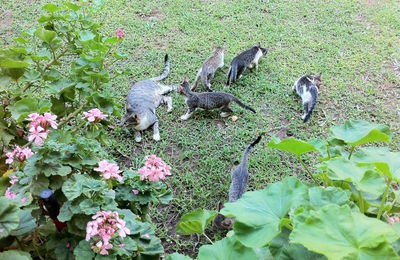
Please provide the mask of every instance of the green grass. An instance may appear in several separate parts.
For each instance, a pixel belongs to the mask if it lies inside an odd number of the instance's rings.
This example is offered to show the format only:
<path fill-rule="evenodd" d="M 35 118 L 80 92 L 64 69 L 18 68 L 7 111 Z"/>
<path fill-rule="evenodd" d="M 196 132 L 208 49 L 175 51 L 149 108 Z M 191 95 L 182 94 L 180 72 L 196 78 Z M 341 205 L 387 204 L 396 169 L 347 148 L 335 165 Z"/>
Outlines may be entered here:
<path fill-rule="evenodd" d="M 244 77 L 225 91 L 236 95 L 257 110 L 257 115 L 233 105 L 234 114 L 240 117 L 238 121 L 219 118 L 219 112 L 197 112 L 188 122 L 180 122 L 179 117 L 187 111 L 182 97 L 173 92 L 174 111 L 167 115 L 165 107 L 159 107 L 158 114 L 160 119 L 161 141 L 156 143 L 151 140 L 152 132 L 147 132 L 142 144 L 135 144 L 134 134 L 118 128 L 110 133 L 110 154 L 124 166 L 137 168 L 142 165 L 144 156 L 154 153 L 165 159 L 173 167 L 173 176 L 166 181 L 175 194 L 175 199 L 170 205 L 153 210 L 154 218 L 158 236 L 162 239 L 167 252 L 179 251 L 195 256 L 199 246 L 208 242 L 202 239 L 175 236 L 175 225 L 182 214 L 199 207 L 215 209 L 219 200 L 227 200 L 231 167 L 240 160 L 242 152 L 249 142 L 262 132 L 266 133 L 262 143 L 251 154 L 248 190 L 259 189 L 288 175 L 296 175 L 306 179 L 305 174 L 295 159 L 286 154 L 265 149 L 265 144 L 273 134 L 286 134 L 285 128 L 296 138 L 307 139 L 326 136 L 329 127 L 343 122 L 347 119 L 362 119 L 389 125 L 394 132 L 392 148 L 398 151 L 400 146 L 400 104 L 400 69 L 393 65 L 396 60 L 400 61 L 400 3 L 396 1 L 361 0 L 351 1 L 287 1 L 181 1 L 113 1 L 107 3 L 98 18 L 104 22 L 104 31 L 110 35 L 120 26 L 127 34 L 122 47 L 131 57 L 120 66 L 133 70 L 131 76 L 116 80 L 113 85 L 119 96 L 119 103 L 124 104 L 127 92 L 133 82 L 159 75 L 163 67 L 163 56 L 168 52 L 171 62 L 171 71 L 166 83 L 179 84 L 186 74 L 192 82 L 198 69 L 211 52 L 213 43 L 220 45 L 226 42 L 228 49 L 225 58 L 225 67 L 216 74 L 213 84 L 214 90 L 222 90 L 229 64 L 235 55 L 261 41 L 263 45 L 271 47 L 267 57 L 261 61 L 258 72 L 247 72 Z M 41 12 L 40 7 L 45 1 L 35 1 L 28 5 L 26 0 L 7 1 L 0 6 L 0 12 L 10 23 L 4 21 L 0 27 L 0 38 L 4 45 L 12 43 L 12 38 L 24 30 L 28 30 Z M 302 109 L 300 99 L 291 92 L 291 85 L 301 74 L 323 72 L 323 83 L 318 104 L 309 124 L 303 124 L 301 119 Z M 225 235 L 215 230 L 209 229 L 208 233 L 218 239 Z"/>

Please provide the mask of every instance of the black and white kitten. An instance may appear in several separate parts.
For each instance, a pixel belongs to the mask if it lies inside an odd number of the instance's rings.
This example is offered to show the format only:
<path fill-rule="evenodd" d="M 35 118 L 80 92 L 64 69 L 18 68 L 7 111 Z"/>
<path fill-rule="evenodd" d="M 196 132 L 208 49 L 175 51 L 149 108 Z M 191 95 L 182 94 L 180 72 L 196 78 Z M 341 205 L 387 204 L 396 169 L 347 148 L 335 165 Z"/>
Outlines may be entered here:
<path fill-rule="evenodd" d="M 302 98 L 302 102 L 304 109 L 304 113 L 302 117 L 301 117 L 305 123 L 309 120 L 318 98 L 318 89 L 322 83 L 321 78 L 321 73 L 314 76 L 307 75 L 300 77 L 293 85 L 292 89 L 296 91 L 298 95 Z"/>

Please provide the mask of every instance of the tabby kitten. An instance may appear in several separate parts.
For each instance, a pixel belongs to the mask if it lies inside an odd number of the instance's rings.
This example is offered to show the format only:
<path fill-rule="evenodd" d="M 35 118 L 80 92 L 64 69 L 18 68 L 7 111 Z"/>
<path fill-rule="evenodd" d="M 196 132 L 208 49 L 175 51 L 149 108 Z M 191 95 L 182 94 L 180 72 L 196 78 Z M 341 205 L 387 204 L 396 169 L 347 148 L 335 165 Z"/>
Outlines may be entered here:
<path fill-rule="evenodd" d="M 302 118 L 304 123 L 308 121 L 310 118 L 318 99 L 318 89 L 322 84 L 321 77 L 321 73 L 314 76 L 307 75 L 300 77 L 294 84 L 292 88 L 302 98 L 302 102 L 304 110 L 304 113 L 301 118 Z"/>
<path fill-rule="evenodd" d="M 179 117 L 183 120 L 189 119 L 196 109 L 201 108 L 201 109 L 210 110 L 218 108 L 222 108 L 221 117 L 226 117 L 233 111 L 228 107 L 232 101 L 236 103 L 240 106 L 253 112 L 253 113 L 257 113 L 254 109 L 243 103 L 239 99 L 232 95 L 227 93 L 221 92 L 209 92 L 197 93 L 192 91 L 190 87 L 186 77 L 185 77 L 183 82 L 178 88 L 177 92 L 185 96 L 185 101 L 189 108 L 186 114 Z"/>
<path fill-rule="evenodd" d="M 209 57 L 206 60 L 198 71 L 194 85 L 192 86 L 192 90 L 195 90 L 200 80 L 206 87 L 207 91 L 211 92 L 211 80 L 213 80 L 215 74 L 218 68 L 222 68 L 224 65 L 224 54 L 226 50 L 226 47 L 217 47 L 213 46 L 213 54 Z"/>
<path fill-rule="evenodd" d="M 268 48 L 262 48 L 260 44 L 259 42 L 258 44 L 250 49 L 243 52 L 237 56 L 232 60 L 230 68 L 228 74 L 228 78 L 225 86 L 229 86 L 231 83 L 235 83 L 237 79 L 241 78 L 246 68 L 252 69 L 255 67 L 257 71 L 258 69 L 258 65 L 259 59 L 267 54 L 268 50 Z"/>

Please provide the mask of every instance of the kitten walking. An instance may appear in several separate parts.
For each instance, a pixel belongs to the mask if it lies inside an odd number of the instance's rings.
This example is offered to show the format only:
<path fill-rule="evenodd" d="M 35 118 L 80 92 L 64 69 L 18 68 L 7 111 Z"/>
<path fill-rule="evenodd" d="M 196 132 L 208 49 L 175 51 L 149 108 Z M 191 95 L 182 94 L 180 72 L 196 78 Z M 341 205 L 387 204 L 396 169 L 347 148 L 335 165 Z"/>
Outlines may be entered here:
<path fill-rule="evenodd" d="M 296 91 L 298 95 L 302 98 L 302 102 L 304 109 L 304 113 L 302 117 L 304 123 L 309 120 L 317 102 L 318 96 L 318 89 L 322 83 L 321 78 L 321 73 L 317 74 L 314 77 L 310 75 L 306 75 L 299 78 L 293 85 L 292 89 Z"/>
<path fill-rule="evenodd" d="M 254 146 L 260 142 L 262 136 L 259 136 L 256 140 L 251 143 L 245 150 L 242 159 L 241 163 L 231 172 L 231 182 L 229 190 L 229 201 L 230 203 L 234 202 L 242 197 L 242 195 L 246 192 L 249 173 L 248 172 L 248 156 L 251 150 Z M 227 218 L 219 213 L 215 219 L 214 218 L 214 223 L 217 228 L 224 229 L 231 229 L 234 221 L 232 218 Z M 223 204 L 219 203 L 218 208 L 218 212 L 223 208 Z"/>
<path fill-rule="evenodd" d="M 228 74 L 228 78 L 225 86 L 229 86 L 231 83 L 235 83 L 237 79 L 241 78 L 246 68 L 252 69 L 255 67 L 257 71 L 258 69 L 258 65 L 259 59 L 267 54 L 268 50 L 268 48 L 262 48 L 260 44 L 259 42 L 257 45 L 250 49 L 243 52 L 237 56 L 232 60 L 230 68 Z"/>
<path fill-rule="evenodd" d="M 189 108 L 186 114 L 180 117 L 183 121 L 189 119 L 196 109 L 201 108 L 201 109 L 210 110 L 214 109 L 221 108 L 221 117 L 227 117 L 232 111 L 229 106 L 232 101 L 236 103 L 240 106 L 253 112 L 253 113 L 257 113 L 254 109 L 243 103 L 236 97 L 230 94 L 222 92 L 207 92 L 199 93 L 193 92 L 190 88 L 189 84 L 186 77 L 185 77 L 183 82 L 178 88 L 177 92 L 185 96 L 185 101 Z"/>
<path fill-rule="evenodd" d="M 224 65 L 224 54 L 226 50 L 226 47 L 217 47 L 213 46 L 213 54 L 209 57 L 206 60 L 198 71 L 194 85 L 192 86 L 192 90 L 195 90 L 200 80 L 206 87 L 207 91 L 211 92 L 211 80 L 213 80 L 215 74 L 218 68 L 222 68 Z"/>

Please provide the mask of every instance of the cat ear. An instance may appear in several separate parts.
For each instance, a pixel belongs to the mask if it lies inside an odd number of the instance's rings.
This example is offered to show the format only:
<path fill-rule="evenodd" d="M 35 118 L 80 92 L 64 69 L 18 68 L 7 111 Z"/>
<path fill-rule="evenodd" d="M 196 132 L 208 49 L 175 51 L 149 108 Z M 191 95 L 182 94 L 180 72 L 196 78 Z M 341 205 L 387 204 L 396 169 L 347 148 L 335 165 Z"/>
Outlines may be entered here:
<path fill-rule="evenodd" d="M 218 208 L 217 209 L 219 213 L 220 211 L 224 206 L 223 202 L 219 201 L 218 204 Z"/>
<path fill-rule="evenodd" d="M 314 76 L 315 79 L 321 80 L 322 73 L 321 72 L 319 73 Z"/>
<path fill-rule="evenodd" d="M 183 82 L 187 82 L 187 76 L 185 74 Z"/>
<path fill-rule="evenodd" d="M 216 46 L 214 42 L 212 45 L 213 52 L 214 51 L 215 51 L 217 47 Z"/>
<path fill-rule="evenodd" d="M 256 46 L 256 47 L 260 48 L 261 47 L 261 43 L 259 41 Z"/>

